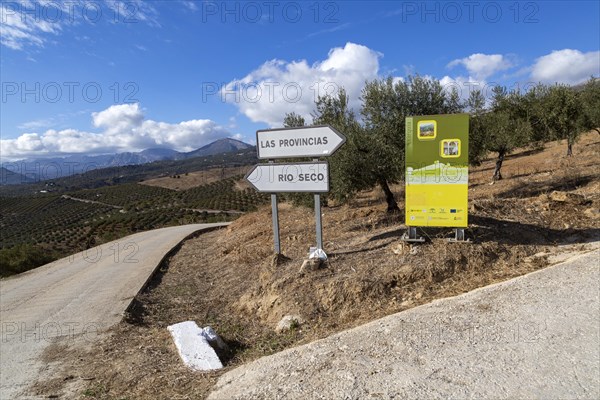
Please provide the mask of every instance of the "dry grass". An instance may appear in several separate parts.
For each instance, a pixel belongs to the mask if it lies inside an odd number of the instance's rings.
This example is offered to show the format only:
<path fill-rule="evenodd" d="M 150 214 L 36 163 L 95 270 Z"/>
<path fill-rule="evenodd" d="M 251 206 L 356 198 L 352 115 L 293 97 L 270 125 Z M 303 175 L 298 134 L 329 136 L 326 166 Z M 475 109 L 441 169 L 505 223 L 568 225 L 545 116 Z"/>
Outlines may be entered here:
<path fill-rule="evenodd" d="M 36 385 L 36 394 L 43 395 L 58 392 L 65 386 L 64 376 L 93 377 L 93 381 L 84 381 L 78 392 L 93 398 L 139 398 L 194 399 L 206 397 L 220 373 L 193 373 L 181 365 L 165 326 L 185 320 L 196 320 L 201 326 L 210 325 L 230 344 L 231 351 L 221 355 L 228 369 L 282 349 L 315 340 L 368 321 L 443 297 L 451 296 L 539 269 L 547 265 L 549 255 L 564 250 L 559 244 L 582 250 L 587 242 L 599 239 L 600 173 L 600 137 L 587 134 L 575 149 L 576 155 L 568 160 L 563 157 L 564 146 L 552 143 L 541 153 L 518 153 L 507 159 L 504 180 L 489 186 L 493 160 L 489 160 L 472 172 L 469 235 L 475 239 L 473 244 L 448 243 L 449 229 L 428 229 L 422 232 L 431 239 L 424 244 L 408 245 L 398 240 L 404 229 L 403 215 L 387 215 L 379 192 L 362 193 L 351 205 L 323 208 L 325 248 L 330 257 L 326 267 L 313 272 L 300 273 L 299 268 L 314 239 L 314 216 L 311 210 L 282 205 L 280 211 L 282 248 L 286 258 L 273 263 L 270 210 L 266 208 L 243 216 L 226 229 L 205 234 L 186 242 L 153 279 L 148 289 L 137 297 L 130 317 L 114 328 L 106 338 L 90 349 L 75 349 L 63 353 L 64 371 L 62 377 Z M 307 322 L 300 327 L 282 336 L 274 332 L 275 325 L 285 314 L 300 314 Z M 565 201 L 555 201 L 549 194 L 557 189 L 574 194 Z M 396 185 L 395 190 L 401 200 L 402 187 Z"/>

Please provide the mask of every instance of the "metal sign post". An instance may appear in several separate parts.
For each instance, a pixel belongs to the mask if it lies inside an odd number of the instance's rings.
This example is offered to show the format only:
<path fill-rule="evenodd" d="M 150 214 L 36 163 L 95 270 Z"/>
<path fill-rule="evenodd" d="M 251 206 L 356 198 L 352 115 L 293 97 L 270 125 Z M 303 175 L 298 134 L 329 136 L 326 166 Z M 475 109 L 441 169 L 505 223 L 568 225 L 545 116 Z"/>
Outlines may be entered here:
<path fill-rule="evenodd" d="M 330 156 L 342 146 L 346 140 L 344 136 L 328 125 L 317 126 L 264 130 L 257 131 L 257 154 L 259 159 L 269 159 L 268 164 L 257 164 L 246 176 L 246 180 L 259 192 L 271 193 L 272 219 L 274 235 L 274 249 L 276 254 L 281 254 L 279 230 L 277 193 L 288 192 L 303 192 L 314 193 L 317 247 L 310 250 L 310 257 L 317 257 L 323 260 L 327 257 L 323 249 L 321 209 L 321 198 L 320 193 L 327 193 L 329 189 L 329 167 L 327 162 L 319 161 L 317 157 L 323 157 Z M 301 157 L 312 157 L 314 162 L 275 163 L 272 159 L 283 158 L 298 158 Z"/>
<path fill-rule="evenodd" d="M 315 194 L 314 197 L 315 207 L 316 229 L 316 234 L 317 250 L 322 250 L 323 248 L 322 232 L 321 209 L 321 205 L 320 194 Z"/>
<path fill-rule="evenodd" d="M 274 192 L 272 195 L 271 193 L 272 216 L 273 227 L 274 237 L 274 248 L 275 254 L 281 254 L 280 239 L 279 232 L 278 209 L 278 203 L 277 196 Z"/>
<path fill-rule="evenodd" d="M 277 255 L 281 254 L 280 238 L 279 231 L 278 207 L 278 201 L 276 193 L 271 193 L 272 218 L 274 238 L 274 251 Z M 269 160 L 269 164 L 274 164 L 274 160 Z"/>
<path fill-rule="evenodd" d="M 315 193 L 314 198 L 315 217 L 316 225 L 316 238 L 317 250 L 323 251 L 322 228 L 321 201 L 321 197 L 319 193 Z M 313 162 L 318 162 L 318 159 L 314 159 Z"/>

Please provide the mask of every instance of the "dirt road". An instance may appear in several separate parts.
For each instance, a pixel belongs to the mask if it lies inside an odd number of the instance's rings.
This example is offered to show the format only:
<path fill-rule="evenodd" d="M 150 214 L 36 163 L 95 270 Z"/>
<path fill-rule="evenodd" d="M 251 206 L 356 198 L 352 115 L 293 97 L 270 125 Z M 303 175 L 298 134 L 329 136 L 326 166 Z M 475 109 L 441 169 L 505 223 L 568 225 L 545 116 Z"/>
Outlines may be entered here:
<path fill-rule="evenodd" d="M 66 199 L 70 199 L 70 200 L 91 204 L 96 204 L 104 206 L 111 207 L 117 209 L 123 209 L 123 207 L 102 202 L 87 199 L 83 199 L 74 197 L 67 195 L 62 195 L 61 197 Z"/>
<path fill-rule="evenodd" d="M 1 329 L 0 352 L 0 399 L 27 398 L 21 392 L 39 376 L 52 367 L 42 361 L 44 351 L 53 343 L 69 341 L 91 342 L 103 331 L 120 321 L 125 310 L 166 254 L 186 237 L 199 230 L 227 225 L 227 223 L 197 224 L 164 228 L 132 235 L 82 252 L 12 278 L 0 280 L 0 313 Z"/>
<path fill-rule="evenodd" d="M 221 376 L 209 399 L 357 399 L 538 398 L 543 399 L 600 398 L 600 352 L 598 346 L 600 339 L 600 249 L 565 262 L 515 279 L 398 313 L 306 345 L 284 351 L 237 368 Z"/>

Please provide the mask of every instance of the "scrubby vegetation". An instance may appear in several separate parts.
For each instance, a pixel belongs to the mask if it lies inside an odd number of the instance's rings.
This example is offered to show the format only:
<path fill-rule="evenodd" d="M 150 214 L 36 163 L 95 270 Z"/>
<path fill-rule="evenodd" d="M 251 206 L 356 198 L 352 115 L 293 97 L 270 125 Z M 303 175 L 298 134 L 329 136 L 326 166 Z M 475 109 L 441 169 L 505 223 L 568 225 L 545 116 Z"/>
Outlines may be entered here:
<path fill-rule="evenodd" d="M 10 248 L 0 249 L 0 277 L 14 275 L 37 267 L 55 260 L 55 256 L 43 248 L 29 244 L 20 244 Z"/>

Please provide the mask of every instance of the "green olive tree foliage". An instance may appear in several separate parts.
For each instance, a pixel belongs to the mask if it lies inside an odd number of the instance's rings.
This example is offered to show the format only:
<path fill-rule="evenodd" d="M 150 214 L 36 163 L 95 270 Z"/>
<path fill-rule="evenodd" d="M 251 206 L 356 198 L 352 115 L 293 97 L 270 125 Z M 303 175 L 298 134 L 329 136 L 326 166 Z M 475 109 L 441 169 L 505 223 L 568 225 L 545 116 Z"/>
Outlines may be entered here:
<path fill-rule="evenodd" d="M 486 110 L 485 105 L 486 101 L 482 91 L 477 89 L 470 92 L 467 100 L 465 106 L 470 115 L 469 125 L 469 161 L 471 165 L 480 165 L 488 151 L 486 147 L 484 129 L 486 128 L 485 123 L 485 118 Z"/>
<path fill-rule="evenodd" d="M 304 117 L 294 112 L 290 112 L 292 113 L 287 113 L 284 118 L 283 124 L 285 128 L 296 127 L 302 127 L 306 125 Z"/>
<path fill-rule="evenodd" d="M 585 117 L 585 112 L 580 99 L 581 93 L 566 85 L 555 85 L 548 88 L 548 90 L 542 101 L 545 123 L 548 129 L 552 139 L 567 139 L 567 156 L 571 156 L 573 152 L 573 146 L 582 132 L 587 130 L 582 122 Z"/>
<path fill-rule="evenodd" d="M 529 140 L 529 144 L 536 148 L 543 146 L 543 143 L 551 140 L 550 130 L 548 126 L 548 121 L 546 117 L 546 110 L 544 106 L 544 100 L 548 94 L 548 86 L 541 83 L 539 83 L 529 89 L 526 93 L 519 97 L 516 97 L 518 101 L 513 105 L 513 109 L 519 118 L 525 119 L 529 122 L 531 129 Z"/>
<path fill-rule="evenodd" d="M 33 269 L 50 262 L 58 258 L 56 254 L 43 248 L 29 244 L 19 244 L 13 247 L 0 249 L 0 277 L 3 277 L 13 275 Z"/>
<path fill-rule="evenodd" d="M 346 143 L 334 155 L 329 158 L 331 183 L 329 196 L 339 201 L 345 201 L 353 197 L 358 191 L 370 188 L 373 178 L 370 166 L 373 165 L 365 131 L 358 121 L 354 113 L 349 106 L 349 98 L 345 90 L 341 88 L 336 95 L 319 96 L 315 104 L 315 109 L 312 114 L 314 125 L 328 124 L 346 136 Z"/>
<path fill-rule="evenodd" d="M 487 149 L 498 154 L 494 171 L 493 176 L 494 181 L 502 179 L 501 168 L 505 157 L 517 147 L 521 146 L 526 143 L 531 134 L 531 126 L 527 120 L 522 118 L 517 118 L 508 111 L 503 110 L 486 114 L 484 118 L 486 126 L 485 130 L 486 134 L 485 139 L 485 144 Z"/>
<path fill-rule="evenodd" d="M 313 195 L 309 193 L 283 193 L 279 195 L 285 199 L 291 201 L 294 205 L 299 206 L 303 206 L 309 208 L 313 208 L 314 206 Z M 306 124 L 304 117 L 294 112 L 286 114 L 284 118 L 283 124 L 285 128 L 303 127 L 307 125 Z M 295 159 L 293 160 L 287 160 L 290 161 L 306 161 L 303 159 Z M 326 201 L 326 197 L 324 200 Z"/>
<path fill-rule="evenodd" d="M 527 115 L 528 106 L 524 103 L 525 99 L 518 91 L 508 93 L 504 88 L 497 86 L 493 88 L 493 97 L 490 111 L 483 116 L 483 127 L 478 134 L 484 136 L 478 140 L 482 140 L 487 151 L 494 152 L 498 154 L 494 171 L 493 176 L 494 181 L 502 179 L 501 168 L 505 157 L 517 147 L 530 143 L 532 134 L 531 124 Z"/>
<path fill-rule="evenodd" d="M 502 86 L 493 87 L 490 107 L 486 107 L 486 100 L 480 90 L 475 90 L 471 92 L 465 106 L 471 115 L 470 124 L 469 157 L 472 165 L 479 165 L 489 152 L 497 152 L 498 156 L 493 176 L 494 181 L 502 178 L 501 167 L 505 156 L 518 146 L 528 146 L 539 147 L 550 138 L 548 122 L 544 105 L 544 100 L 549 88 L 541 83 L 529 88 L 523 95 L 518 91 L 507 92 Z M 507 126 L 511 127 L 512 131 L 506 130 Z"/>
<path fill-rule="evenodd" d="M 600 79 L 592 77 L 584 86 L 580 94 L 580 102 L 582 109 L 582 114 L 579 119 L 579 124 L 580 130 L 585 131 L 594 130 L 600 134 Z"/>
<path fill-rule="evenodd" d="M 384 80 L 377 80 L 367 83 L 362 92 L 363 105 L 361 111 L 365 125 L 365 139 L 362 151 L 366 157 L 373 160 L 373 164 L 368 168 L 369 176 L 369 186 L 379 185 L 385 195 L 389 213 L 400 210 L 388 183 L 396 183 L 402 178 L 404 170 L 404 131 L 405 121 L 410 105 L 410 100 L 407 88 L 402 82 L 395 82 L 391 77 Z"/>

